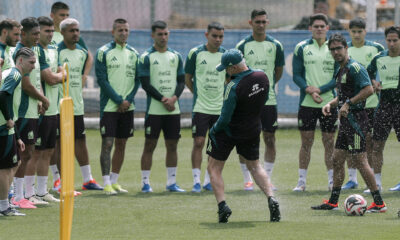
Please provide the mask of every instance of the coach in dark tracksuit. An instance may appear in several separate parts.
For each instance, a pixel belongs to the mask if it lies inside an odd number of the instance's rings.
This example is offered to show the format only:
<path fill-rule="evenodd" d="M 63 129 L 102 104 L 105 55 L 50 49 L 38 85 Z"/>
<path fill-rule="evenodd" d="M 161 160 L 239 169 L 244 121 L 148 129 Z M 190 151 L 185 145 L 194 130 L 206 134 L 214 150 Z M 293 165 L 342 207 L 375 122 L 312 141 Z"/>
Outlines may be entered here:
<path fill-rule="evenodd" d="M 222 110 L 220 117 L 210 130 L 207 151 L 209 158 L 208 170 L 211 178 L 211 182 L 218 205 L 219 222 L 226 223 L 232 212 L 225 201 L 224 190 L 224 185 L 222 177 L 222 172 L 225 162 L 233 148 L 236 146 L 237 153 L 246 160 L 246 164 L 257 184 L 267 197 L 270 211 L 270 220 L 276 222 L 280 220 L 279 204 L 273 196 L 273 192 L 269 180 L 265 171 L 259 163 L 259 145 L 261 128 L 260 115 L 262 107 L 268 98 L 269 82 L 267 77 L 263 71 L 255 71 L 248 68 L 241 53 L 237 49 L 232 49 L 225 52 L 221 58 L 221 64 L 216 67 L 218 71 L 226 70 L 226 73 L 231 76 L 230 82 L 225 85 Z"/>

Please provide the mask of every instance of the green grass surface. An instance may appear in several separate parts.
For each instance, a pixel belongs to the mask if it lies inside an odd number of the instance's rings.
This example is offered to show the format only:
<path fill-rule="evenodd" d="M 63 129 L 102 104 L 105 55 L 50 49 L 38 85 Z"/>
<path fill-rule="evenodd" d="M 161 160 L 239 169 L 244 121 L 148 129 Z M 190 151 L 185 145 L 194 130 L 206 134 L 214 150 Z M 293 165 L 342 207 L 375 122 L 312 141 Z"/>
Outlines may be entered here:
<path fill-rule="evenodd" d="M 295 193 L 290 190 L 297 184 L 298 154 L 300 138 L 297 130 L 282 130 L 277 131 L 277 158 L 272 179 L 278 190 L 276 194 L 281 206 L 282 218 L 281 223 L 270 223 L 266 198 L 258 188 L 253 192 L 243 192 L 243 178 L 235 152 L 230 156 L 223 173 L 225 183 L 226 199 L 233 212 L 229 224 L 217 224 L 216 202 L 213 194 L 208 192 L 197 194 L 190 193 L 192 182 L 190 157 L 192 142 L 190 130 L 184 130 L 179 145 L 179 156 L 177 180 L 179 185 L 188 191 L 187 193 L 169 193 L 165 191 L 166 176 L 164 142 L 160 141 L 155 153 L 151 175 L 151 186 L 155 192 L 146 194 L 140 192 L 140 159 L 144 141 L 144 131 L 136 131 L 136 136 L 128 141 L 126 156 L 119 183 L 130 192 L 124 195 L 108 196 L 98 191 L 85 192 L 75 199 L 72 239 L 225 239 L 381 239 L 400 239 L 400 220 L 397 216 L 397 212 L 400 207 L 400 193 L 386 191 L 400 180 L 400 151 L 399 144 L 392 133 L 384 151 L 385 163 L 383 170 L 383 196 L 389 210 L 383 214 L 368 214 L 362 217 L 349 217 L 344 214 L 342 201 L 351 193 L 361 193 L 365 185 L 359 173 L 359 190 L 343 192 L 340 198 L 340 211 L 311 211 L 310 207 L 329 197 L 327 189 L 327 176 L 323 161 L 323 149 L 319 132 L 317 132 L 308 174 L 307 191 L 303 193 Z M 50 206 L 32 210 L 23 210 L 27 217 L 0 217 L 0 239 L 59 239 L 59 207 L 57 203 Z M 101 138 L 98 131 L 87 131 L 87 139 L 93 175 L 102 184 L 99 159 Z M 75 165 L 75 189 L 80 189 L 82 180 L 79 166 Z M 369 204 L 373 197 L 366 195 Z M 203 164 L 202 175 L 203 180 L 205 164 Z"/>

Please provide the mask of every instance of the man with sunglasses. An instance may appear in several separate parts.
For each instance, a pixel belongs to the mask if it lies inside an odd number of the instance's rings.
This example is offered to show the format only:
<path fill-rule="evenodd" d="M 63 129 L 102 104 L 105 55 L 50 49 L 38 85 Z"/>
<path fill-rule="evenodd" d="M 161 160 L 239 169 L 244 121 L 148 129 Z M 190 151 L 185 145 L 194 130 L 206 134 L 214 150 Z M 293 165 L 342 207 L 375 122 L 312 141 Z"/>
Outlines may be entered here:
<path fill-rule="evenodd" d="M 263 9 L 254 9 L 251 14 L 251 19 L 249 20 L 249 24 L 252 28 L 252 34 L 239 42 L 236 47 L 238 49 L 242 52 L 248 66 L 254 69 L 260 69 L 265 72 L 268 77 L 270 85 L 269 94 L 269 99 L 262 108 L 261 119 L 263 133 L 263 137 L 265 145 L 264 164 L 264 168 L 270 178 L 271 177 L 276 155 L 275 136 L 275 132 L 278 126 L 277 119 L 277 103 L 275 93 L 275 85 L 282 76 L 284 63 L 284 56 L 283 47 L 281 43 L 272 37 L 266 34 L 266 29 L 269 23 L 267 12 Z M 245 190 L 253 190 L 253 183 L 250 175 L 243 160 L 239 156 L 244 177 L 245 185 Z"/>

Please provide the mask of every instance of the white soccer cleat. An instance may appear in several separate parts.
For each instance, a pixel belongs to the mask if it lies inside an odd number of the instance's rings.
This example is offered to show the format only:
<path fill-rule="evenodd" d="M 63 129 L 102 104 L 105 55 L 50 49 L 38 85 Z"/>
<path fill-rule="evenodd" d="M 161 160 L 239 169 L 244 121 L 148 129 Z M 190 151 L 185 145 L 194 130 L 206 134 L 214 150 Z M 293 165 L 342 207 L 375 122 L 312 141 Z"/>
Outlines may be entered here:
<path fill-rule="evenodd" d="M 303 181 L 299 181 L 297 185 L 293 190 L 295 192 L 304 192 L 306 188 L 305 182 Z"/>
<path fill-rule="evenodd" d="M 28 198 L 27 199 L 32 203 L 35 205 L 48 205 L 49 203 L 40 199 L 40 197 L 33 195 L 35 196 L 32 196 Z"/>
<path fill-rule="evenodd" d="M 51 194 L 50 193 L 46 193 L 44 196 L 40 196 L 36 195 L 36 197 L 43 201 L 50 202 L 60 202 L 60 200 L 56 198 Z"/>

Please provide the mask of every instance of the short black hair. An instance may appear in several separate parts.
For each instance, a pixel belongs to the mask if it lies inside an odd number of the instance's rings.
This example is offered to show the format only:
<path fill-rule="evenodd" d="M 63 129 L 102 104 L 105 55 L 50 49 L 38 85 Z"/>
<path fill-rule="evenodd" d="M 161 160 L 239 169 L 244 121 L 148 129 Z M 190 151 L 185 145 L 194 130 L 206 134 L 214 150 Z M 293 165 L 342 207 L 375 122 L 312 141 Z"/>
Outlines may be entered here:
<path fill-rule="evenodd" d="M 40 16 L 42 17 L 37 18 L 37 22 L 38 21 L 40 26 L 50 26 L 48 27 L 54 26 L 54 24 L 53 20 L 45 16 Z"/>
<path fill-rule="evenodd" d="M 259 9 L 254 9 L 251 13 L 251 20 L 258 16 L 266 15 L 268 18 L 268 15 L 265 9 L 261 8 Z"/>
<path fill-rule="evenodd" d="M 355 17 L 357 18 L 352 19 L 349 24 L 349 29 L 353 28 L 354 27 L 360 28 L 362 29 L 366 29 L 366 24 L 365 20 L 359 17 Z"/>
<path fill-rule="evenodd" d="M 127 22 L 127 20 L 126 19 L 118 18 L 114 20 L 113 25 L 113 29 L 117 28 L 116 27 L 116 24 L 126 24 Z"/>
<path fill-rule="evenodd" d="M 328 43 L 328 47 L 330 46 L 332 42 L 339 42 L 345 47 L 347 47 L 347 42 L 343 35 L 340 33 L 336 33 L 332 34 L 329 38 Z"/>
<path fill-rule="evenodd" d="M 212 22 L 208 25 L 207 30 L 209 33 L 211 30 L 212 29 L 220 30 L 224 30 L 224 27 L 221 23 L 217 22 Z"/>
<path fill-rule="evenodd" d="M 34 53 L 32 49 L 25 47 L 23 47 L 19 49 L 16 53 L 14 57 L 14 62 L 17 62 L 17 59 L 20 57 L 26 58 L 30 58 L 30 57 L 34 56 Z"/>
<path fill-rule="evenodd" d="M 386 27 L 384 34 L 385 32 L 385 39 L 389 33 L 396 33 L 400 39 L 400 27 L 396 26 L 391 26 L 387 28 Z"/>
<path fill-rule="evenodd" d="M 320 20 L 324 21 L 326 25 L 329 25 L 328 19 L 326 15 L 321 13 L 317 13 L 312 15 L 311 15 L 309 19 L 309 26 L 312 26 L 314 22 L 314 21 L 319 20 Z"/>
<path fill-rule="evenodd" d="M 51 9 L 51 13 L 53 13 L 53 14 L 57 12 L 59 10 L 69 10 L 69 6 L 65 3 L 63 2 L 58 1 L 60 2 L 56 2 L 52 5 Z"/>
<path fill-rule="evenodd" d="M 32 17 L 30 17 L 23 19 L 21 22 L 22 27 L 22 31 L 26 32 L 30 32 L 33 28 L 38 27 L 40 27 L 39 23 L 36 18 Z"/>
<path fill-rule="evenodd" d="M 161 20 L 158 20 L 154 22 L 151 27 L 152 32 L 155 32 L 157 28 L 162 29 L 162 30 L 167 28 L 167 23 Z"/>
<path fill-rule="evenodd" d="M 15 20 L 11 19 L 6 19 L 0 22 L 0 36 L 3 29 L 8 29 L 6 30 L 10 31 L 15 27 L 19 28 L 20 27 L 22 26 Z"/>

